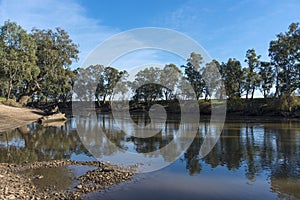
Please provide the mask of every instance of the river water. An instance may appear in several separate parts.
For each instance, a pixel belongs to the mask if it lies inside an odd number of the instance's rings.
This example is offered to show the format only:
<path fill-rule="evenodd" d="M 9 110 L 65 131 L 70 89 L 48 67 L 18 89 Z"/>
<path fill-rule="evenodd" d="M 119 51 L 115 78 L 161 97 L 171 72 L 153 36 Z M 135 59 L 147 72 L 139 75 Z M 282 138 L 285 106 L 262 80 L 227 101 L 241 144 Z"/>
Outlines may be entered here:
<path fill-rule="evenodd" d="M 110 187 L 106 190 L 89 194 L 85 199 L 164 199 L 224 199 L 300 199 L 300 122 L 272 119 L 253 118 L 251 119 L 232 119 L 226 121 L 220 138 L 208 155 L 203 158 L 199 157 L 199 153 L 203 140 L 203 136 L 210 126 L 209 121 L 205 120 L 201 121 L 196 135 L 188 149 L 181 153 L 178 159 L 174 161 L 160 155 L 168 165 L 163 168 L 153 172 L 137 174 L 131 181 Z M 78 135 L 78 118 L 72 116 L 63 127 L 44 127 L 34 123 L 0 135 L 0 162 L 18 163 L 59 159 L 68 159 L 80 161 L 96 160 L 82 143 L 80 139 L 86 140 Z M 111 115 L 102 114 L 85 121 L 80 130 L 90 130 L 91 124 L 102 128 L 107 134 L 107 138 L 100 138 L 101 142 L 97 156 L 104 159 L 108 159 L 116 153 L 106 147 L 108 140 L 112 141 L 122 149 L 136 153 L 150 152 L 159 149 L 174 140 L 180 123 L 176 120 L 168 120 L 162 131 L 149 140 L 141 140 L 128 135 L 124 132 L 115 130 L 114 121 Z M 60 175 L 54 178 L 58 182 L 63 182 L 59 177 L 67 178 L 63 175 L 67 173 L 70 180 L 82 173 L 72 167 L 51 173 Z M 135 120 L 147 122 L 147 116 L 136 116 Z M 72 181 L 65 181 L 65 187 L 72 185 Z M 126 120 L 122 124 L 126 126 Z M 88 143 L 93 144 L 92 140 Z"/>

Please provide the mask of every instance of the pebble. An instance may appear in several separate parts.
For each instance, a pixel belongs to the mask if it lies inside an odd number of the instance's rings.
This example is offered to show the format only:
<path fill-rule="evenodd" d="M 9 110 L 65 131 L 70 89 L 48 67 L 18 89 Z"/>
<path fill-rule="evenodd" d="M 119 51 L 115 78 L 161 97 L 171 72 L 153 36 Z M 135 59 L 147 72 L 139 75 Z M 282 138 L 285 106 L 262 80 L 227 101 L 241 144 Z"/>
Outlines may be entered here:
<path fill-rule="evenodd" d="M 82 185 L 77 185 L 76 188 L 78 189 L 82 189 Z"/>
<path fill-rule="evenodd" d="M 69 161 L 70 160 L 62 161 L 52 160 L 54 161 L 44 162 L 24 163 L 20 165 L 3 163 L 0 163 L 0 199 L 48 199 L 82 199 L 83 194 L 107 188 L 108 186 L 120 183 L 131 179 L 135 172 L 135 167 L 127 168 L 120 166 L 110 164 L 112 163 L 95 162 L 91 161 L 87 162 Z M 76 178 L 81 182 L 75 188 L 65 191 L 56 191 L 55 187 L 47 188 L 43 190 L 38 190 L 34 185 L 30 177 L 26 177 L 26 173 L 21 173 L 25 170 L 31 169 L 59 167 L 68 165 L 84 165 L 95 166 L 99 168 L 87 172 L 85 175 Z M 40 179 L 45 178 L 41 175 L 36 175 L 34 179 Z"/>

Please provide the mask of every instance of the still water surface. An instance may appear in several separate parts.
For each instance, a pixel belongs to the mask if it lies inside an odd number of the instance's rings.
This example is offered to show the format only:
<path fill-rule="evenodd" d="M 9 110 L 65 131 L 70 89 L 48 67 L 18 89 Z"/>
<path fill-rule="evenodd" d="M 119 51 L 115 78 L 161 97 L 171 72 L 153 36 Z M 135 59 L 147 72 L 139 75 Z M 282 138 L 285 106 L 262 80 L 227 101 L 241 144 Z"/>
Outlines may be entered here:
<path fill-rule="evenodd" d="M 107 190 L 86 195 L 86 199 L 93 199 L 97 198 L 106 199 L 204 199 L 300 199 L 300 122 L 255 119 L 249 120 L 234 120 L 227 120 L 220 138 L 210 153 L 205 158 L 199 158 L 199 151 L 203 140 L 203 136 L 208 129 L 209 123 L 204 121 L 199 124 L 199 131 L 189 148 L 172 164 L 158 171 L 142 174 L 137 174 L 133 180 L 119 185 L 113 186 Z M 80 161 L 96 160 L 82 144 L 76 130 L 76 119 L 71 117 L 63 127 L 43 127 L 35 123 L 9 132 L 0 134 L 0 162 L 9 162 L 18 163 L 56 159 L 68 159 Z M 110 130 L 114 121 L 110 115 L 99 115 L 91 120 L 96 124 L 107 130 L 107 137 L 122 148 L 136 152 L 149 152 L 167 144 L 174 139 L 173 134 L 178 127 L 178 122 L 174 120 L 169 120 L 165 129 L 151 139 L 143 140 L 128 136 L 122 131 Z M 108 157 L 114 153 L 104 148 L 101 156 Z M 62 173 L 76 173 L 72 169 L 62 169 Z M 144 116 L 137 116 L 137 120 L 147 121 Z M 105 147 L 107 139 L 102 139 L 102 146 Z M 78 176 L 73 174 L 69 177 Z"/>

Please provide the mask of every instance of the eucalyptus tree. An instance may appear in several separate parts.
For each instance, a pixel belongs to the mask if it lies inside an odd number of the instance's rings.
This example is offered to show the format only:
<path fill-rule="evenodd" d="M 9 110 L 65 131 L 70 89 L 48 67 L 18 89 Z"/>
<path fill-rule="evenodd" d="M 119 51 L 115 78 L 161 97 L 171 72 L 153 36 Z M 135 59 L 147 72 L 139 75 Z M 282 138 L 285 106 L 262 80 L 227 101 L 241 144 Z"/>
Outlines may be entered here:
<path fill-rule="evenodd" d="M 115 68 L 111 67 L 104 67 L 100 75 L 102 76 L 98 78 L 98 82 L 95 94 L 97 100 L 99 104 L 99 105 L 103 105 L 106 101 L 108 96 L 110 102 L 112 100 L 115 88 L 118 82 L 121 78 L 122 76 L 126 76 L 127 72 L 125 71 L 120 71 Z M 122 87 L 122 92 L 126 92 L 124 87 Z M 121 89 L 118 85 L 118 90 L 120 90 Z"/>
<path fill-rule="evenodd" d="M 202 70 L 203 58 L 201 55 L 194 52 L 192 52 L 190 56 L 187 60 L 187 64 L 182 66 L 180 66 L 184 68 L 184 72 L 186 76 L 186 79 L 190 84 L 193 88 L 196 95 L 197 100 L 199 100 L 202 96 L 205 89 L 205 83 L 202 74 Z"/>
<path fill-rule="evenodd" d="M 244 72 L 242 69 L 241 63 L 237 60 L 235 59 L 229 58 L 227 62 L 228 63 L 222 63 L 220 66 L 220 70 L 225 88 L 226 90 L 226 95 L 227 95 L 229 99 L 237 98 L 241 98 L 242 94 L 243 94 L 244 82 Z"/>
<path fill-rule="evenodd" d="M 102 65 L 90 65 L 89 67 L 85 68 L 79 68 L 76 70 L 77 74 L 76 80 L 75 89 L 78 100 L 83 101 L 93 101 L 94 99 L 99 103 L 100 103 L 99 94 L 98 95 L 99 86 L 103 81 L 103 76 L 104 66 Z"/>
<path fill-rule="evenodd" d="M 223 88 L 221 75 L 219 71 L 220 67 L 220 64 L 215 60 L 210 61 L 212 62 L 207 63 L 203 70 L 203 76 L 205 83 L 204 90 L 205 96 L 205 100 L 208 100 L 208 96 L 210 99 L 213 95 L 217 96 L 215 95 L 219 94 L 219 98 L 223 98 L 221 92 Z"/>
<path fill-rule="evenodd" d="M 148 67 L 144 69 L 139 71 L 135 76 L 134 82 L 130 83 L 131 88 L 134 93 L 133 99 L 137 101 L 140 100 L 145 101 L 143 102 L 149 103 L 159 99 L 163 97 L 163 93 L 162 92 L 163 86 L 160 84 L 154 84 L 159 82 L 160 81 L 161 73 L 161 69 L 157 67 Z"/>
<path fill-rule="evenodd" d="M 180 76 L 182 76 L 182 73 L 180 69 L 174 64 L 167 64 L 161 71 L 160 76 L 159 78 L 162 86 L 163 86 L 162 90 L 164 97 L 166 101 L 170 100 L 175 97 L 174 94 L 175 91 L 178 86 L 178 83 L 180 79 Z"/>
<path fill-rule="evenodd" d="M 0 70 L 2 74 L 2 79 L 7 82 L 6 97 L 7 99 L 11 97 L 11 91 L 14 86 L 22 86 L 23 81 L 28 80 L 30 81 L 35 79 L 40 72 L 40 71 L 36 64 L 36 44 L 32 36 L 25 31 L 22 27 L 18 25 L 14 22 L 9 21 L 5 21 L 4 25 L 0 28 L 0 52 L 1 56 L 0 65 Z"/>
<path fill-rule="evenodd" d="M 260 62 L 259 71 L 258 73 L 260 78 L 260 90 L 265 98 L 267 98 L 269 96 L 274 83 L 274 81 L 275 73 L 274 73 L 272 65 L 271 66 L 270 62 Z"/>
<path fill-rule="evenodd" d="M 276 87 L 275 96 L 290 96 L 295 90 L 299 88 L 299 83 L 300 77 L 299 73 L 300 51 L 300 28 L 299 23 L 292 23 L 289 27 L 287 32 L 278 34 L 277 39 L 270 42 L 269 51 L 269 55 L 271 58 L 271 63 L 275 68 L 275 73 Z"/>
<path fill-rule="evenodd" d="M 248 49 L 246 53 L 246 57 L 245 61 L 248 65 L 248 67 L 244 69 L 245 75 L 245 83 L 246 99 L 248 99 L 249 92 L 250 94 L 251 92 L 251 99 L 253 99 L 255 90 L 259 87 L 260 83 L 260 78 L 257 72 L 258 68 L 259 68 L 261 55 L 257 55 L 254 49 Z"/>
<path fill-rule="evenodd" d="M 57 95 L 56 93 L 63 91 L 64 92 L 70 92 L 72 87 L 65 87 L 70 80 L 69 73 L 72 62 L 78 60 L 78 46 L 70 38 L 67 32 L 60 28 L 56 28 L 55 31 L 51 30 L 47 30 L 33 29 L 32 34 L 37 46 L 36 53 L 37 60 L 36 65 L 38 66 L 39 72 L 37 76 L 32 79 L 28 79 L 24 81 L 21 96 L 19 100 L 24 105 L 32 95 L 37 92 L 42 92 L 49 93 L 52 95 Z"/>

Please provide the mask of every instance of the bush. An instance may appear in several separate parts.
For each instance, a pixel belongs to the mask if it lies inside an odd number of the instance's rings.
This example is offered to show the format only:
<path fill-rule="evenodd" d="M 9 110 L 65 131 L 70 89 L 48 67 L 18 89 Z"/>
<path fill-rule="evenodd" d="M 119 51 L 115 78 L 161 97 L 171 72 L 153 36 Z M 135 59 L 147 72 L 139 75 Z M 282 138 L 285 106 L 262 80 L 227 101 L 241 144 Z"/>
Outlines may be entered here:
<path fill-rule="evenodd" d="M 299 97 L 295 96 L 296 95 L 286 96 L 287 95 L 280 97 L 280 110 L 282 111 L 286 111 L 291 112 L 295 110 L 299 107 L 300 104 Z"/>
<path fill-rule="evenodd" d="M 228 99 L 227 102 L 227 111 L 230 112 L 237 112 L 244 111 L 245 107 L 245 103 L 244 101 L 246 100 L 239 98 L 230 98 L 232 99 Z"/>

